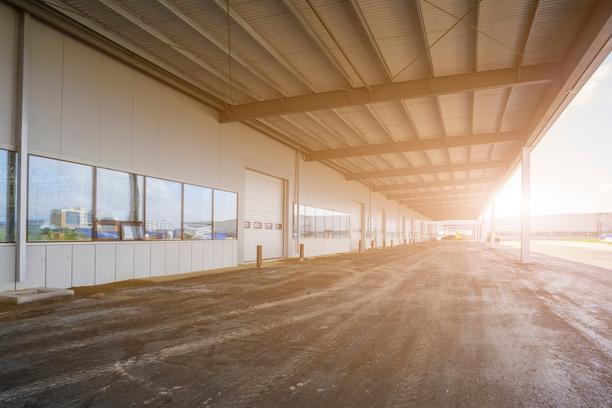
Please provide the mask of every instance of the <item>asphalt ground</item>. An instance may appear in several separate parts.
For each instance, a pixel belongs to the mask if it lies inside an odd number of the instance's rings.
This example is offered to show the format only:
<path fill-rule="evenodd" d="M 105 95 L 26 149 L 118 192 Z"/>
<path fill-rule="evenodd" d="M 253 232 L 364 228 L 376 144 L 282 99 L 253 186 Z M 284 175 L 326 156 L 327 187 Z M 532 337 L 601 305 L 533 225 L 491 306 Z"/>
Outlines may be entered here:
<path fill-rule="evenodd" d="M 463 241 L 440 241 L 319 258 L 305 261 L 287 260 L 265 263 L 261 270 L 249 265 L 214 273 L 199 273 L 153 280 L 138 280 L 78 289 L 76 298 L 22 306 L 3 306 L 0 310 L 0 407 L 387 407 L 612 407 L 612 270 L 533 253 L 534 266 L 517 265 L 518 249 L 503 245 L 491 250 L 485 244 Z"/>

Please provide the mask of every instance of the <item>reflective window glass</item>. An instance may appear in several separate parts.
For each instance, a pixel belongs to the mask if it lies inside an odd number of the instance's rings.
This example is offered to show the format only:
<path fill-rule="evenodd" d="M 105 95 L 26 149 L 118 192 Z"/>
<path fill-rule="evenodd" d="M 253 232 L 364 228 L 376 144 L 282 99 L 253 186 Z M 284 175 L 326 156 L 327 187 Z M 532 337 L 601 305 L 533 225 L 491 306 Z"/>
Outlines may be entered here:
<path fill-rule="evenodd" d="M 146 177 L 145 234 L 146 240 L 158 240 L 181 239 L 181 210 L 182 204 L 181 187 L 181 183 Z"/>
<path fill-rule="evenodd" d="M 305 219 L 305 207 L 302 205 L 300 205 L 299 222 L 299 230 L 300 238 L 304 238 L 305 230 L 304 231 Z"/>
<path fill-rule="evenodd" d="M 220 190 L 214 190 L 214 196 L 213 200 L 214 204 L 214 239 L 237 239 L 237 194 Z"/>
<path fill-rule="evenodd" d="M 90 240 L 92 236 L 92 197 L 93 167 L 34 156 L 30 156 L 29 161 L 28 210 L 27 233 L 29 241 L 69 241 Z"/>
<path fill-rule="evenodd" d="M 341 214 L 338 212 L 333 211 L 333 238 L 339 238 L 340 236 L 340 220 Z"/>
<path fill-rule="evenodd" d="M 184 206 L 183 235 L 184 239 L 212 239 L 212 206 L 213 196 L 212 189 L 185 184 L 184 187 Z"/>
<path fill-rule="evenodd" d="M 322 209 L 317 209 L 319 208 L 315 209 L 316 217 L 316 229 L 315 238 L 324 238 L 325 236 L 325 211 Z"/>
<path fill-rule="evenodd" d="M 347 238 L 348 236 L 348 214 L 340 214 L 340 238 Z"/>
<path fill-rule="evenodd" d="M 306 206 L 304 208 L 304 217 L 305 215 L 303 229 L 304 238 L 314 238 L 316 230 L 316 213 L 315 208 Z"/>
<path fill-rule="evenodd" d="M 0 242 L 15 242 L 16 216 L 16 153 L 4 150 L 0 150 Z"/>
<path fill-rule="evenodd" d="M 96 171 L 96 194 L 95 235 L 96 239 L 120 239 L 122 231 L 120 227 L 121 222 L 142 223 L 143 209 L 143 195 L 144 177 L 139 175 L 99 168 Z M 139 228 L 138 224 L 131 224 L 132 229 Z M 133 239 L 128 236 L 124 239 Z"/>

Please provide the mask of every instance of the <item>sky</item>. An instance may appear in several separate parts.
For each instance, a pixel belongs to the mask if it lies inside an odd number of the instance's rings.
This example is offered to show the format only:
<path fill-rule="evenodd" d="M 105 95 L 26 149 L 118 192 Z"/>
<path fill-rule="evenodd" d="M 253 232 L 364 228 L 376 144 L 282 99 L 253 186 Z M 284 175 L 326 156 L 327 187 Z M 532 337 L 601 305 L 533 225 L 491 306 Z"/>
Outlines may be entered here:
<path fill-rule="evenodd" d="M 612 212 L 612 53 L 597 70 L 531 153 L 531 215 L 575 213 Z M 516 172 L 498 195 L 496 201 L 496 218 L 521 216 L 521 167 Z M 487 210 L 487 218 L 491 214 Z"/>

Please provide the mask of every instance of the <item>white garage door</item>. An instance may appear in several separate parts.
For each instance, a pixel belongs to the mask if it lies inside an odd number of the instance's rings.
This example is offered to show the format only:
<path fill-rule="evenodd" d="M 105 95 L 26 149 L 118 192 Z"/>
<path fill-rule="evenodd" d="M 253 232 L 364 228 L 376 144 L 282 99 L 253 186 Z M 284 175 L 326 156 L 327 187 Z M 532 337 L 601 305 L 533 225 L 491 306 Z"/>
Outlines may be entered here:
<path fill-rule="evenodd" d="M 245 255 L 245 261 L 256 261 L 256 249 L 258 245 L 262 245 L 262 255 L 263 259 L 283 258 L 283 232 L 285 228 L 283 221 L 283 209 L 284 205 L 283 180 L 246 169 L 245 180 Z"/>
<path fill-rule="evenodd" d="M 359 250 L 359 243 L 362 237 L 362 227 L 361 223 L 362 215 L 362 203 L 352 202 L 352 210 L 350 216 L 351 246 L 351 250 Z"/>

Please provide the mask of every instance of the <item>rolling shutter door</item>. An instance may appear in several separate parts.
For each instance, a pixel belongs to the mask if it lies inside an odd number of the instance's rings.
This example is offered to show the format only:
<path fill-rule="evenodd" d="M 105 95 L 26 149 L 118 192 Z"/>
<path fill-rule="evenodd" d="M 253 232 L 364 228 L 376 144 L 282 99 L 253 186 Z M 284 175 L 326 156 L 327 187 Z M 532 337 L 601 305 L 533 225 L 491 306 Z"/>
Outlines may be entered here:
<path fill-rule="evenodd" d="M 262 245 L 262 259 L 282 258 L 284 253 L 283 249 L 283 232 L 285 228 L 283 224 L 283 209 L 284 205 L 283 180 L 246 169 L 245 178 L 245 227 L 244 231 L 245 241 L 244 251 L 245 261 L 256 261 L 256 249 L 258 245 Z"/>

